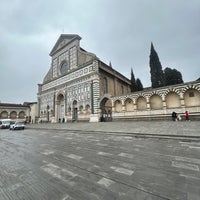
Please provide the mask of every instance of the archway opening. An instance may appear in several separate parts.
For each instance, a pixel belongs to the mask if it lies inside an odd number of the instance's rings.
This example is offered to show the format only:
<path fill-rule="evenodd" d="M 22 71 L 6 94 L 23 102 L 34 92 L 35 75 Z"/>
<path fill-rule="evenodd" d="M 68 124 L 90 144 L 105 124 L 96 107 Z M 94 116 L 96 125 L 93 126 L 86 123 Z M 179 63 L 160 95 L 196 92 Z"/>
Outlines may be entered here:
<path fill-rule="evenodd" d="M 61 121 L 64 122 L 65 120 L 65 106 L 64 99 L 64 95 L 60 93 L 59 95 L 58 93 L 57 100 L 57 119 L 60 123 Z"/>
<path fill-rule="evenodd" d="M 100 104 L 101 114 L 100 122 L 101 121 L 112 121 L 112 104 L 111 100 L 105 97 L 106 98 L 103 98 Z"/>
<path fill-rule="evenodd" d="M 24 111 L 20 111 L 19 114 L 19 119 L 24 119 L 25 117 L 25 112 Z"/>
<path fill-rule="evenodd" d="M 12 111 L 10 114 L 10 118 L 13 119 L 17 119 L 17 112 L 16 111 Z"/>
<path fill-rule="evenodd" d="M 1 119 L 5 119 L 8 118 L 8 112 L 6 111 L 4 111 L 0 113 L 0 117 Z"/>

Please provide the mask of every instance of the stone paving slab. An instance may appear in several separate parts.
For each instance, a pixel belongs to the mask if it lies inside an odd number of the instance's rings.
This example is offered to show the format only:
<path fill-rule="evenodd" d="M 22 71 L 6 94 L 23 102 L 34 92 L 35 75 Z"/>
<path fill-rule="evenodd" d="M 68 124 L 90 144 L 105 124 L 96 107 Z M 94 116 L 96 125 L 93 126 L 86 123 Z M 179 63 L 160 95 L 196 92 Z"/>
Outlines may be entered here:
<path fill-rule="evenodd" d="M 167 121 L 140 121 L 136 122 L 135 121 L 131 122 L 109 122 L 87 123 L 83 123 L 79 122 L 75 123 L 49 123 L 35 124 L 31 124 L 27 125 L 27 128 L 58 129 L 74 130 L 91 131 L 97 131 L 107 133 L 107 132 L 118 133 L 124 133 L 141 134 L 148 135 L 146 134 L 156 135 L 177 136 L 198 137 L 200 137 L 200 121 L 183 121 L 179 122 Z"/>
<path fill-rule="evenodd" d="M 0 200 L 199 200 L 200 194 L 200 141 L 192 141 L 152 138 L 138 138 L 123 134 L 108 133 L 102 134 L 94 134 L 88 131 L 82 131 L 47 129 L 31 129 L 27 129 L 18 131 L 0 130 Z"/>

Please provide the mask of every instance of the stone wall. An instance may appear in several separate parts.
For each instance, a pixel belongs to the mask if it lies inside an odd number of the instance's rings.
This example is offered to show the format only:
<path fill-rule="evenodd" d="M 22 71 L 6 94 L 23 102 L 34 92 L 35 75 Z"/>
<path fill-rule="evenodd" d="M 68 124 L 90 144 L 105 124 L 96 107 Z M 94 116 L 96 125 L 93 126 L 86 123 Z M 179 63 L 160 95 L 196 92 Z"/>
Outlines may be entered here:
<path fill-rule="evenodd" d="M 189 111 L 190 115 L 192 119 L 200 119 L 200 81 L 194 81 L 196 82 L 191 82 L 178 85 L 170 86 L 159 88 L 154 89 L 150 88 L 139 92 L 131 93 L 127 95 L 121 96 L 116 96 L 111 98 L 112 102 L 112 120 L 138 120 L 145 119 L 143 120 L 160 119 L 171 119 L 171 113 L 174 111 L 184 117 L 185 110 Z"/>

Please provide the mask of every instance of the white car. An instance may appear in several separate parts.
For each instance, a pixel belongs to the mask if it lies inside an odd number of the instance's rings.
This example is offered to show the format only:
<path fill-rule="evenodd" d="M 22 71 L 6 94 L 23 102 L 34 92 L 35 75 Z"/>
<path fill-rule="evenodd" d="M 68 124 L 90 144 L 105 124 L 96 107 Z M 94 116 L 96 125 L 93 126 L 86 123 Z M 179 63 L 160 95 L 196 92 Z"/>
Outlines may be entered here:
<path fill-rule="evenodd" d="M 11 119 L 3 119 L 1 120 L 0 121 L 0 128 L 3 129 L 9 128 L 10 126 Z"/>
<path fill-rule="evenodd" d="M 10 130 L 18 130 L 26 128 L 25 127 L 24 122 L 20 121 L 16 121 L 15 123 L 11 124 L 10 125 Z"/>

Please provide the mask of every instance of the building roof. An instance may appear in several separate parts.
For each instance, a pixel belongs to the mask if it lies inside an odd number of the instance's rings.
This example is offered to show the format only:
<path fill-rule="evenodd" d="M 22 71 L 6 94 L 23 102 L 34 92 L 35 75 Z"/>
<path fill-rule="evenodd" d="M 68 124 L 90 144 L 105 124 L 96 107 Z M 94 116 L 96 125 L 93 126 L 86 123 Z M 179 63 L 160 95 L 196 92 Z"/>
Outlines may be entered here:
<path fill-rule="evenodd" d="M 81 37 L 79 35 L 75 34 L 61 34 L 56 43 L 51 51 L 49 55 L 51 56 L 61 48 L 62 48 L 76 39 L 81 40 Z"/>
<path fill-rule="evenodd" d="M 29 107 L 29 105 L 24 104 L 20 104 L 8 103 L 0 103 L 0 107 Z"/>
<path fill-rule="evenodd" d="M 113 68 L 112 67 L 111 63 L 108 65 L 103 62 L 100 60 L 99 59 L 100 63 L 99 68 L 114 76 L 115 76 L 119 79 L 124 81 L 125 82 L 129 85 L 131 85 L 131 83 L 130 79 L 129 79 L 125 76 L 119 72 L 117 71 Z"/>

